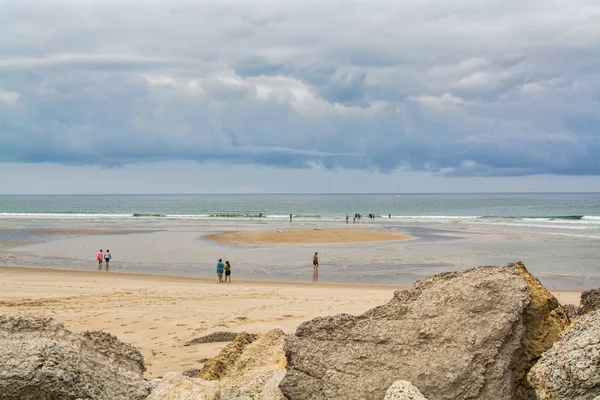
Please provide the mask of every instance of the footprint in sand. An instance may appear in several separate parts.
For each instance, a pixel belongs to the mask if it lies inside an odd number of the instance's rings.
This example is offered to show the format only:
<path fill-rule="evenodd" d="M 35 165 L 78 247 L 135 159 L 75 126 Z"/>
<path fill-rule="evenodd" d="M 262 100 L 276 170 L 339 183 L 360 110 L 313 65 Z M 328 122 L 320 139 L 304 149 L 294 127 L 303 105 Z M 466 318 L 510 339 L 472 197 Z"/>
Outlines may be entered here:
<path fill-rule="evenodd" d="M 175 325 L 179 327 L 180 326 L 187 326 L 187 324 L 179 324 Z"/>
<path fill-rule="evenodd" d="M 128 334 L 135 333 L 133 331 L 125 331 L 124 334 Z"/>
<path fill-rule="evenodd" d="M 157 329 L 157 327 L 150 327 L 149 330 L 153 330 Z"/>

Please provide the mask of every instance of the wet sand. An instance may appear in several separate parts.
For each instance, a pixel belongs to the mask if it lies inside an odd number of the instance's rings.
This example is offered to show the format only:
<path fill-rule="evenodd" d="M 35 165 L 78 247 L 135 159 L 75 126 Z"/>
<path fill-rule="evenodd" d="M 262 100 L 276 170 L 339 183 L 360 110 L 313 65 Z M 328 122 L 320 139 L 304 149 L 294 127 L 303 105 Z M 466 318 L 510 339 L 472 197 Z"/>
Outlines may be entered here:
<path fill-rule="evenodd" d="M 223 244 L 241 245 L 272 244 L 321 244 L 354 243 L 395 241 L 413 239 L 410 236 L 382 231 L 359 229 L 314 229 L 310 230 L 302 229 L 296 230 L 245 231 L 231 231 L 208 235 L 204 238 Z"/>
<path fill-rule="evenodd" d="M 81 229 L 59 228 L 42 228 L 40 229 L 30 229 L 23 231 L 26 233 L 33 233 L 53 235 L 99 235 L 103 234 L 124 233 L 135 233 L 150 232 L 153 230 L 139 229 L 115 228 L 95 228 L 91 229 L 89 228 Z"/>
<path fill-rule="evenodd" d="M 315 317 L 341 313 L 360 314 L 391 299 L 394 291 L 406 288 L 397 286 L 340 285 L 305 283 L 259 282 L 238 281 L 234 278 L 232 284 L 220 284 L 213 280 L 197 278 L 99 272 L 0 267 L 0 314 L 52 317 L 74 331 L 103 330 L 138 348 L 145 357 L 149 378 L 160 376 L 169 371 L 180 371 L 198 367 L 203 359 L 215 356 L 227 343 L 212 343 L 184 346 L 191 339 L 217 331 L 261 333 L 279 327 L 286 332 L 293 332 L 300 323 Z M 553 291 L 554 295 L 564 304 L 579 304 L 580 291 Z"/>

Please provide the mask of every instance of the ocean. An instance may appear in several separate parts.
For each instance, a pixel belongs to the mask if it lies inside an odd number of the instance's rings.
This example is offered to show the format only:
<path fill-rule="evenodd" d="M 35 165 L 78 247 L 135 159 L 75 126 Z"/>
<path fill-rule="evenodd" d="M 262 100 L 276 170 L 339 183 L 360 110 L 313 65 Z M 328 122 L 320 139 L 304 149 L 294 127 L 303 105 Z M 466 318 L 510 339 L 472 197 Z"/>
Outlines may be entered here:
<path fill-rule="evenodd" d="M 113 255 L 113 271 L 213 277 L 215 260 L 222 257 L 234 261 L 236 277 L 242 279 L 301 281 L 311 278 L 310 254 L 318 249 L 323 265 L 322 282 L 409 285 L 434 273 L 458 270 L 481 265 L 503 265 L 511 261 L 522 261 L 549 287 L 555 289 L 580 289 L 600 286 L 600 193 L 560 194 L 394 194 L 159 195 L 0 196 L 0 265 L 54 268 L 91 269 L 98 248 L 110 248 Z M 411 235 L 417 239 L 403 242 L 300 245 L 235 246 L 216 244 L 203 238 L 207 234 L 233 230 L 325 229 L 332 228 L 388 230 Z M 65 229 L 129 228 L 144 229 L 147 233 L 85 235 L 62 234 L 44 229 Z M 358 213 L 362 216 L 355 226 L 345 224 L 345 215 L 352 217 Z M 289 214 L 293 214 L 293 224 L 289 223 Z M 374 220 L 366 217 L 370 214 L 376 215 Z"/>
<path fill-rule="evenodd" d="M 399 196 L 395 194 L 298 194 L 246 195 L 94 195 L 42 196 L 0 196 L 0 220 L 100 220 L 142 218 L 147 220 L 160 219 L 180 220 L 193 219 L 288 219 L 291 213 L 295 219 L 310 220 L 336 220 L 359 213 L 364 217 L 372 213 L 378 218 L 403 219 L 437 221 L 455 220 L 472 222 L 476 220 L 481 222 L 552 226 L 558 229 L 562 227 L 577 227 L 594 231 L 600 227 L 600 194 L 545 194 L 404 194 Z"/>

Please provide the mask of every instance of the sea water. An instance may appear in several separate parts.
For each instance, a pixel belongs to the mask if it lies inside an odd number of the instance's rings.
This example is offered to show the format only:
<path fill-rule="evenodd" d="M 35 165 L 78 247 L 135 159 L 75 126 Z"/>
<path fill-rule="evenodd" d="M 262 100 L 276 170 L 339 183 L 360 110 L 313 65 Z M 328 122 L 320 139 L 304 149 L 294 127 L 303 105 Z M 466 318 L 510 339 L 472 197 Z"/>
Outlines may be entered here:
<path fill-rule="evenodd" d="M 243 279 L 304 280 L 310 276 L 310 254 L 318 249 L 322 260 L 320 280 L 326 282 L 409 284 L 434 273 L 521 260 L 548 285 L 554 288 L 600 287 L 600 194 L 417 194 L 229 195 L 113 195 L 91 196 L 0 196 L 0 226 L 15 228 L 0 232 L 0 240 L 28 242 L 25 246 L 0 251 L 0 265 L 13 265 L 88 269 L 98 247 L 110 247 L 114 256 L 113 271 L 175 274 L 212 277 L 215 259 L 227 257 L 234 261 L 236 276 Z M 355 227 L 410 233 L 416 240 L 401 242 L 346 244 L 234 246 L 219 245 L 203 239 L 205 234 L 237 229 L 353 229 L 352 218 L 357 213 L 362 215 Z M 143 228 L 151 231 L 143 234 L 72 235 L 44 234 L 36 228 Z M 345 215 L 350 216 L 350 225 L 345 224 Z"/>

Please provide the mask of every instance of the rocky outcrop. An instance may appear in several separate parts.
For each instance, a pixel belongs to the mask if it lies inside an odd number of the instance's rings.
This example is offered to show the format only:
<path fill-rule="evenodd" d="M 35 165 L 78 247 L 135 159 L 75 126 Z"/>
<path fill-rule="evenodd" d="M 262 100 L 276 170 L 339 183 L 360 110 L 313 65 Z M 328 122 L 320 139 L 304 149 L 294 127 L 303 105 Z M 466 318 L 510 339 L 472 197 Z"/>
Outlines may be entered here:
<path fill-rule="evenodd" d="M 425 397 L 438 400 L 485 399 L 524 399 L 533 393 L 525 376 L 541 354 L 550 348 L 568 324 L 568 320 L 557 300 L 528 272 L 522 263 L 514 263 L 504 267 L 482 267 L 462 272 L 443 273 L 416 283 L 412 289 L 396 292 L 390 302 L 357 317 L 345 314 L 315 319 L 301 324 L 294 335 L 288 335 L 285 344 L 288 372 L 279 387 L 288 399 L 382 399 L 393 381 L 404 380 L 414 383 Z"/>
<path fill-rule="evenodd" d="M 396 381 L 390 387 L 387 391 L 384 400 L 427 400 L 416 387 L 409 382 L 405 381 Z"/>
<path fill-rule="evenodd" d="M 214 332 L 210 334 L 193 339 L 184 344 L 184 346 L 188 346 L 196 344 L 208 343 L 225 342 L 229 342 L 234 341 L 238 334 L 233 332 L 228 332 L 220 331 L 218 332 Z"/>
<path fill-rule="evenodd" d="M 221 400 L 219 382 L 211 381 L 206 381 L 202 379 L 194 378 L 190 378 L 176 372 L 169 372 L 160 382 L 155 389 L 153 389 L 152 394 L 145 400 Z"/>
<path fill-rule="evenodd" d="M 564 304 L 566 305 L 562 305 L 563 309 L 567 316 L 570 322 L 573 322 L 579 315 L 579 307 L 575 305 L 571 304 Z"/>
<path fill-rule="evenodd" d="M 208 360 L 198 376 L 204 379 L 218 379 L 221 387 L 221 399 L 238 399 L 246 396 L 253 399 L 280 400 L 284 398 L 278 387 L 279 383 L 283 377 L 286 361 L 283 349 L 285 334 L 279 328 L 260 335 L 251 335 L 244 332 L 240 333 L 236 339 L 225 347 L 215 359 Z"/>
<path fill-rule="evenodd" d="M 529 373 L 528 378 L 531 384 L 535 389 L 538 400 L 590 400 L 600 395 L 600 309 L 589 313 L 576 322 L 561 341 L 556 342 L 550 351 L 545 352 Z"/>
<path fill-rule="evenodd" d="M 142 378 L 145 369 L 143 356 L 135 348 L 120 341 L 112 335 L 102 332 L 93 332 L 73 333 L 51 319 L 43 318 L 0 316 L 0 397 L 5 400 L 86 399 L 103 399 L 126 400 L 145 399 L 150 390 L 149 383 Z"/>
<path fill-rule="evenodd" d="M 228 375 L 228 372 L 233 368 L 236 361 L 244 351 L 246 347 L 257 339 L 258 335 L 243 332 L 238 335 L 234 341 L 225 346 L 217 357 L 207 360 L 202 369 L 198 375 L 198 378 L 209 380 L 218 380 Z"/>
<path fill-rule="evenodd" d="M 583 315 L 595 310 L 600 310 L 600 289 L 593 289 L 587 290 L 582 292 L 579 310 L 579 315 Z"/>

